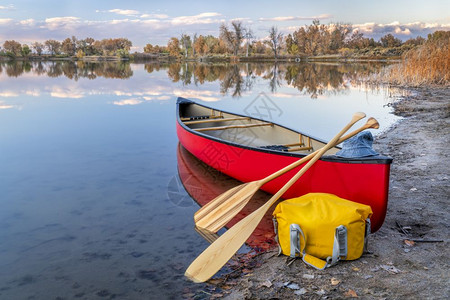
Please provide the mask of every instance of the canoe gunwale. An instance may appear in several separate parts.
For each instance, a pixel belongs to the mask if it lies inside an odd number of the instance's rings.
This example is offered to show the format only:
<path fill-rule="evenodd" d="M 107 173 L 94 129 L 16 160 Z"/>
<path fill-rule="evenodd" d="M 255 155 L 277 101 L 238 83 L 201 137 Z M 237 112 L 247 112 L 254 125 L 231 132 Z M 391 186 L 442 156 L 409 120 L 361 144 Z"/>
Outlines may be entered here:
<path fill-rule="evenodd" d="M 218 110 L 206 105 L 201 104 L 191 100 L 180 97 L 177 98 L 176 113 L 177 123 L 185 130 L 192 134 L 200 136 L 204 138 L 228 145 L 252 151 L 255 151 L 272 154 L 293 157 L 302 158 L 308 155 L 308 153 L 295 153 L 275 150 L 271 149 L 248 146 L 236 143 L 212 136 L 192 129 L 183 123 L 180 114 L 180 105 L 194 104 L 208 109 L 212 109 L 236 116 L 245 117 L 249 117 L 254 120 L 265 122 L 269 122 L 269 121 L 222 110 Z M 324 155 L 319 159 L 323 161 L 340 163 L 359 164 L 391 164 L 393 160 L 391 157 L 381 155 L 359 158 L 345 158 L 332 155 Z M 274 125 L 311 138 L 320 142 L 326 144 L 323 140 L 282 125 L 281 124 L 270 122 Z"/>

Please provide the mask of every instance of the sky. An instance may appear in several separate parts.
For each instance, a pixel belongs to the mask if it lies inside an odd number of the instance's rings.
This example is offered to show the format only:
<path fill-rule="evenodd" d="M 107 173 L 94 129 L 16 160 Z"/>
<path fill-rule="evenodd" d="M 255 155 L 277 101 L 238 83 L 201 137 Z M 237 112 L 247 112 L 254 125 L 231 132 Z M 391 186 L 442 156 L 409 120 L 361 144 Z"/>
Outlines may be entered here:
<path fill-rule="evenodd" d="M 49 39 L 61 40 L 73 36 L 82 39 L 89 37 L 96 39 L 126 37 L 133 43 L 132 52 L 139 51 L 148 43 L 152 44 L 165 45 L 171 37 L 179 37 L 183 34 L 194 35 L 218 35 L 221 23 L 229 24 L 234 20 L 240 20 L 245 27 L 251 28 L 257 39 L 267 38 L 269 28 L 275 26 L 285 35 L 293 32 L 302 26 L 311 24 L 312 20 L 317 19 L 324 24 L 340 22 L 352 24 L 354 30 L 358 30 L 366 36 L 378 39 L 385 34 L 390 33 L 403 40 L 420 36 L 424 37 L 437 30 L 450 30 L 450 0 L 389 0 L 365 1 L 343 0 L 339 1 L 325 0 L 306 1 L 300 0 L 257 1 L 229 0 L 214 1 L 210 0 L 189 1 L 157 0 L 120 1 L 114 0 L 84 0 L 70 1 L 30 0 L 0 0 L 0 46 L 4 41 L 13 39 L 22 43 L 30 44 L 35 41 L 42 42 Z"/>

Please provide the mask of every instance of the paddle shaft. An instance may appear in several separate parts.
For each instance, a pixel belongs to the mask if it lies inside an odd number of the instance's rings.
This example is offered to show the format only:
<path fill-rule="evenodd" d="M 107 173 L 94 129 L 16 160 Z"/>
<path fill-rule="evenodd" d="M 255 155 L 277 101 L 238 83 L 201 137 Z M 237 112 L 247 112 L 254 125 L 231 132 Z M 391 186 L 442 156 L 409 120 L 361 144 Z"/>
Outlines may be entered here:
<path fill-rule="evenodd" d="M 185 275 L 195 282 L 204 282 L 213 276 L 236 252 L 244 243 L 252 233 L 270 207 L 280 198 L 282 194 L 290 188 L 294 182 L 300 178 L 327 150 L 331 148 L 348 129 L 359 120 L 366 116 L 362 113 L 358 113 L 353 116 L 352 121 L 348 124 L 325 146 L 290 180 L 267 202 L 262 206 L 236 224 L 221 236 L 196 258 L 186 270 Z"/>

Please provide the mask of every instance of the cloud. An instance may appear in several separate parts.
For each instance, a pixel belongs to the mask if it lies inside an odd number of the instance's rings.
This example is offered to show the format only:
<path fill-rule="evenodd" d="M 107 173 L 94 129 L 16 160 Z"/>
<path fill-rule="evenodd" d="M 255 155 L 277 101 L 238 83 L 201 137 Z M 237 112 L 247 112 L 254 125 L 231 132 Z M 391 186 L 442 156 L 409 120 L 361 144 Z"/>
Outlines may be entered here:
<path fill-rule="evenodd" d="M 115 13 L 121 15 L 131 16 L 140 14 L 139 11 L 135 10 L 125 9 L 110 9 L 112 10 L 108 10 L 108 12 Z"/>
<path fill-rule="evenodd" d="M 360 24 L 353 24 L 353 30 L 356 31 L 357 30 L 367 36 L 377 39 L 387 34 L 391 34 L 402 39 L 414 38 L 417 36 L 421 36 L 426 37 L 428 34 L 438 30 L 449 30 L 450 24 L 427 23 L 423 22 L 414 22 L 403 24 L 397 21 L 385 24 L 371 22 Z"/>
<path fill-rule="evenodd" d="M 332 15 L 328 14 L 322 14 L 318 16 L 311 16 L 307 17 L 303 16 L 282 16 L 270 18 L 260 18 L 257 20 L 262 21 L 280 22 L 289 21 L 294 21 L 311 20 L 320 19 L 318 20 L 324 19 L 328 19 L 332 17 Z"/>
<path fill-rule="evenodd" d="M 30 18 L 30 19 L 23 20 L 19 21 L 20 24 L 26 26 L 34 26 L 35 22 L 35 20 Z"/>
<path fill-rule="evenodd" d="M 3 18 L 1 19 L 0 20 L 0 25 L 7 25 L 13 22 L 13 19 L 9 18 Z"/>
<path fill-rule="evenodd" d="M 6 6 L 2 5 L 0 5 L 0 10 L 13 10 L 15 9 L 13 4 L 10 4 Z"/>
<path fill-rule="evenodd" d="M 79 22 L 80 18 L 71 16 L 68 16 L 64 17 L 59 17 L 49 18 L 45 19 L 45 23 L 44 27 L 49 29 L 50 30 L 57 30 L 63 28 L 68 29 L 72 29 L 72 25 L 81 23 Z"/>
<path fill-rule="evenodd" d="M 16 92 L 8 91 L 2 91 L 4 92 L 0 92 L 0 97 L 8 98 L 9 97 L 17 97 L 20 95 Z"/>
<path fill-rule="evenodd" d="M 139 17 L 142 18 L 150 18 L 161 19 L 165 19 L 169 18 L 169 16 L 165 14 L 143 14 Z"/>
<path fill-rule="evenodd" d="M 207 13 L 202 13 L 197 15 L 191 16 L 184 16 L 176 17 L 171 20 L 171 23 L 175 25 L 183 25 L 202 24 L 206 24 L 219 23 L 224 21 L 222 20 L 217 19 L 213 19 L 213 17 L 217 17 L 222 15 L 220 13 L 212 12 L 205 12 Z"/>

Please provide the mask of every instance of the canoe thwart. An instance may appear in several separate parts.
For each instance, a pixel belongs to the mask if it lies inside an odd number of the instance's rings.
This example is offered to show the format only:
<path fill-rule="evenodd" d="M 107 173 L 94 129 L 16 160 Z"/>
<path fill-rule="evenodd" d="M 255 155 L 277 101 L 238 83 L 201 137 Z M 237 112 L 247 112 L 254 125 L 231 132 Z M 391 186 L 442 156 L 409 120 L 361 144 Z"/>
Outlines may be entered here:
<path fill-rule="evenodd" d="M 185 122 L 186 121 L 200 120 L 211 119 L 218 119 L 223 118 L 223 116 L 205 115 L 201 115 L 197 116 L 185 117 L 180 117 L 181 121 Z"/>
<path fill-rule="evenodd" d="M 186 125 L 197 124 L 215 122 L 225 122 L 234 121 L 245 120 L 249 120 L 252 118 L 248 117 L 239 117 L 237 118 L 221 118 L 207 119 L 201 120 L 187 121 L 183 123 Z"/>
<path fill-rule="evenodd" d="M 287 150 L 288 152 L 303 151 L 310 151 L 314 149 L 311 147 L 298 147 L 296 148 L 290 148 Z"/>
<path fill-rule="evenodd" d="M 196 128 L 192 130 L 199 131 L 204 131 L 221 130 L 232 129 L 237 128 L 235 129 L 246 128 L 254 127 L 269 126 L 273 126 L 273 124 L 271 123 L 256 123 L 258 124 L 239 125 L 220 126 L 215 127 L 197 128 Z"/>
<path fill-rule="evenodd" d="M 259 147 L 259 148 L 272 150 L 288 152 L 303 151 L 309 151 L 313 149 L 312 147 L 295 147 L 293 146 L 300 145 L 304 145 L 302 144 L 289 144 L 285 145 L 271 145 L 263 146 Z"/>

